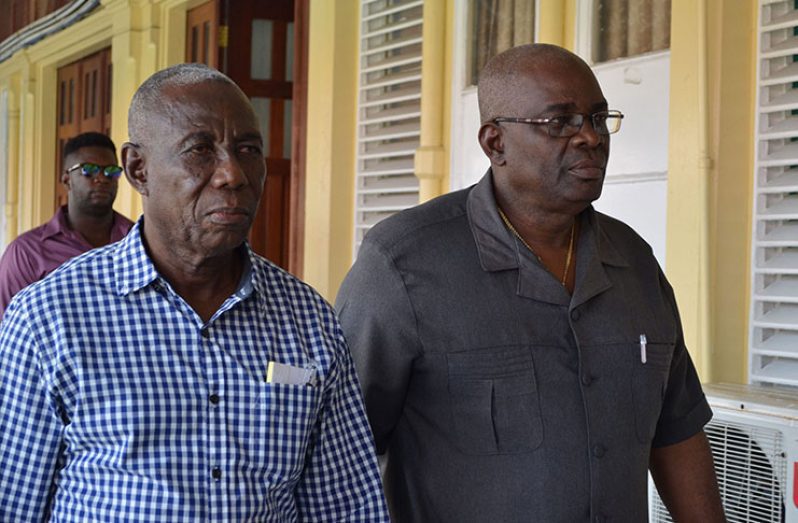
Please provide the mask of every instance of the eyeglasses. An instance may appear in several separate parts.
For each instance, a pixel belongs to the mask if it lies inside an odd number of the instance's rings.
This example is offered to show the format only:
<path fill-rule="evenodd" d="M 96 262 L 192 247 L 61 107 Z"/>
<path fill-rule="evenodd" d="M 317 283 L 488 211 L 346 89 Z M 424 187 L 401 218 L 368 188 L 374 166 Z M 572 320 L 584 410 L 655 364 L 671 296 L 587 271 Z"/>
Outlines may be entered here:
<path fill-rule="evenodd" d="M 67 174 L 77 169 L 80 169 L 80 174 L 85 177 L 91 177 L 101 171 L 108 179 L 114 180 L 119 178 L 123 172 L 123 168 L 118 165 L 110 165 L 102 166 L 92 163 L 85 162 L 76 164 L 66 170 Z"/>
<path fill-rule="evenodd" d="M 539 124 L 546 125 L 549 137 L 570 137 L 576 135 L 582 127 L 586 117 L 590 118 L 594 131 L 601 135 L 609 135 L 619 131 L 624 115 L 618 110 L 608 110 L 600 111 L 587 115 L 576 113 L 563 114 L 547 118 L 532 118 L 498 117 L 491 120 L 495 123 L 507 122 L 538 125 Z"/>

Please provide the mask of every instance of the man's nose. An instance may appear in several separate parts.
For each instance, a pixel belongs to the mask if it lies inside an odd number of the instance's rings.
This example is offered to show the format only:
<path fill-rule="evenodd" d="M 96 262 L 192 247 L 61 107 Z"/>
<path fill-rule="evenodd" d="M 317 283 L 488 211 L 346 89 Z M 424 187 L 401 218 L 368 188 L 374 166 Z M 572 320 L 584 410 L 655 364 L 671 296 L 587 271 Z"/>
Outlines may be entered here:
<path fill-rule="evenodd" d="M 223 187 L 238 188 L 247 184 L 248 180 L 246 175 L 237 156 L 234 152 L 226 152 L 218 159 L 212 182 L 215 187 L 219 188 Z"/>
<path fill-rule="evenodd" d="M 96 184 L 102 184 L 111 183 L 111 178 L 105 175 L 105 173 L 101 170 L 93 175 L 92 176 L 92 182 Z"/>
<path fill-rule="evenodd" d="M 596 147 L 601 144 L 607 135 L 600 134 L 595 130 L 593 119 L 590 117 L 585 117 L 582 126 L 574 137 L 577 140 L 584 143 L 590 147 Z"/>

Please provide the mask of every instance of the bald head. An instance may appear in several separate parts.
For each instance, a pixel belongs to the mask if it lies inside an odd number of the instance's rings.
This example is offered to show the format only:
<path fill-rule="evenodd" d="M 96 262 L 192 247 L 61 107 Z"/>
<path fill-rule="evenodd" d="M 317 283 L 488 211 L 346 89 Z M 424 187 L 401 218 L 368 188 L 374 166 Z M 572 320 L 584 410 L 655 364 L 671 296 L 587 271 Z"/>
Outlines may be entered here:
<path fill-rule="evenodd" d="M 548 44 L 530 44 L 512 48 L 491 58 L 480 73 L 478 85 L 478 99 L 481 122 L 487 122 L 498 116 L 504 116 L 516 106 L 514 97 L 518 95 L 522 80 L 527 75 L 545 70 L 550 72 L 555 66 L 581 69 L 593 76 L 591 69 L 580 57 L 561 47 Z"/>
<path fill-rule="evenodd" d="M 217 70 L 203 64 L 193 63 L 184 63 L 167 68 L 155 73 L 142 83 L 134 95 L 128 112 L 128 131 L 131 141 L 135 143 L 141 142 L 144 133 L 148 125 L 148 114 L 164 112 L 165 92 L 175 88 L 210 82 L 226 83 L 240 91 L 237 85 L 228 77 Z"/>

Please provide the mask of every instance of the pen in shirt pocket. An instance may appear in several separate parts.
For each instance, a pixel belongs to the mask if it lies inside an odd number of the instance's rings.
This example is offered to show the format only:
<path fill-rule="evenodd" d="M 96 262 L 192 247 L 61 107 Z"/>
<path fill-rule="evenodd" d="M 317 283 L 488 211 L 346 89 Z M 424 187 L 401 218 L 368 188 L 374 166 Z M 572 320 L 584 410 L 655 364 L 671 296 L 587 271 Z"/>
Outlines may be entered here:
<path fill-rule="evenodd" d="M 641 334 L 639 337 L 640 349 L 640 358 L 642 364 L 646 364 L 647 360 L 647 338 L 645 334 Z"/>

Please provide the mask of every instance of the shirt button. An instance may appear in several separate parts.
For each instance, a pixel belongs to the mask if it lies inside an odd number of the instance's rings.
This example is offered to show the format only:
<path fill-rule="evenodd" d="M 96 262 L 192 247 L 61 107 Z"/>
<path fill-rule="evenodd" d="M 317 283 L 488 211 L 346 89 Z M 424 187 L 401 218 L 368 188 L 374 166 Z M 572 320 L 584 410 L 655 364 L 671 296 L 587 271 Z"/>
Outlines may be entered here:
<path fill-rule="evenodd" d="M 210 334 L 207 328 L 202 328 L 204 329 L 201 329 L 200 333 L 202 337 L 207 339 L 210 338 Z"/>
<path fill-rule="evenodd" d="M 574 321 L 578 321 L 580 317 L 581 313 L 577 310 L 572 310 L 570 314 L 572 320 Z"/>
<path fill-rule="evenodd" d="M 584 386 L 589 386 L 592 384 L 593 378 L 589 374 L 585 373 L 582 377 L 581 381 Z"/>
<path fill-rule="evenodd" d="M 213 404 L 215 405 L 219 403 L 220 399 L 218 395 L 216 394 L 211 394 L 209 397 L 209 401 Z"/>
<path fill-rule="evenodd" d="M 218 480 L 220 480 L 222 475 L 221 469 L 218 467 L 214 467 L 212 470 L 212 475 L 213 479 Z"/>
<path fill-rule="evenodd" d="M 603 445 L 599 444 L 598 444 L 593 447 L 593 455 L 598 458 L 602 458 L 605 454 L 606 453 L 606 449 Z"/>

